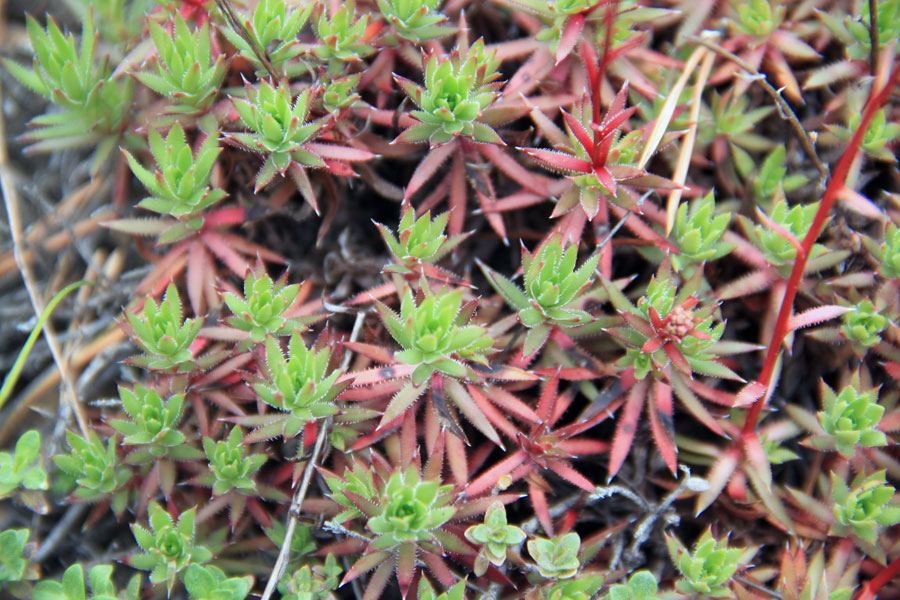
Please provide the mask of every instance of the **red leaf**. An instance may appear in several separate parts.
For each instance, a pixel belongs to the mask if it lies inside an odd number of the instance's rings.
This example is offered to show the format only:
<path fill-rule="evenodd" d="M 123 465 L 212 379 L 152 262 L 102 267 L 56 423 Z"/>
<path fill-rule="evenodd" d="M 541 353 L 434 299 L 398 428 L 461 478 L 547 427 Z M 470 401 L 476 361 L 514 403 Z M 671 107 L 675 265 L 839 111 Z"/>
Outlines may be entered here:
<path fill-rule="evenodd" d="M 211 251 L 231 270 L 242 279 L 250 268 L 247 261 L 237 253 L 223 237 L 217 233 L 211 231 L 207 231 L 202 234 L 202 240 Z"/>
<path fill-rule="evenodd" d="M 768 385 L 758 381 L 753 381 L 744 386 L 737 395 L 734 402 L 734 407 L 743 407 L 752 404 L 766 393 Z"/>
<path fill-rule="evenodd" d="M 737 449 L 733 448 L 723 454 L 713 465 L 708 472 L 706 477 L 709 487 L 698 496 L 695 513 L 697 516 L 701 513 L 721 494 L 735 470 L 739 462 L 740 457 L 740 453 Z"/>
<path fill-rule="evenodd" d="M 674 366 L 681 372 L 690 377 L 692 372 L 689 364 L 677 346 L 674 342 L 668 341 L 663 346 L 663 350 Z"/>
<path fill-rule="evenodd" d="M 792 331 L 812 325 L 841 316 L 850 310 L 851 308 L 834 305 L 828 305 L 811 309 L 798 314 L 793 315 L 789 320 L 788 327 L 788 331 Z"/>
<path fill-rule="evenodd" d="M 554 408 L 558 387 L 558 378 L 553 377 L 547 381 L 542 390 L 540 395 L 537 409 L 537 413 L 540 420 L 545 423 L 549 421 Z"/>
<path fill-rule="evenodd" d="M 357 148 L 326 143 L 310 142 L 303 146 L 308 150 L 318 155 L 324 159 L 353 162 L 366 161 L 376 158 L 377 155 L 367 150 Z"/>
<path fill-rule="evenodd" d="M 415 570 L 416 556 L 416 544 L 411 542 L 406 542 L 401 545 L 397 552 L 397 564 L 396 568 L 398 581 L 402 597 L 406 598 L 410 588 Z"/>
<path fill-rule="evenodd" d="M 523 450 L 518 450 L 513 453 L 480 475 L 467 486 L 464 491 L 467 496 L 476 496 L 485 491 L 493 487 L 501 477 L 510 473 L 525 461 L 527 456 Z"/>
<path fill-rule="evenodd" d="M 214 273 L 215 271 L 214 265 L 209 255 L 201 243 L 192 243 L 189 248 L 188 255 L 187 275 L 186 280 L 191 307 L 195 315 L 201 315 L 205 314 L 205 306 L 203 290 L 205 282 L 207 284 L 207 274 Z"/>
<path fill-rule="evenodd" d="M 341 585 L 348 583 L 354 579 L 383 563 L 391 567 L 391 563 L 384 562 L 393 555 L 388 552 L 376 552 L 374 553 L 366 554 L 356 561 L 342 580 Z M 388 574 L 391 574 L 389 569 Z"/>
<path fill-rule="evenodd" d="M 585 151 L 590 154 L 593 148 L 593 141 L 591 136 L 589 133 L 577 119 L 564 110 L 561 110 L 566 124 L 570 130 L 582 146 Z"/>
<path fill-rule="evenodd" d="M 419 164 L 413 174 L 408 184 L 404 194 L 404 201 L 408 201 L 435 173 L 457 147 L 455 140 L 432 149 Z"/>
<path fill-rule="evenodd" d="M 561 477 L 576 486 L 589 492 L 594 492 L 596 487 L 593 483 L 567 463 L 555 460 L 549 462 L 548 467 Z"/>
<path fill-rule="evenodd" d="M 487 389 L 488 394 L 487 399 L 494 404 L 508 412 L 512 416 L 522 421 L 530 423 L 538 423 L 540 420 L 536 412 L 515 396 L 509 392 L 501 388 L 492 386 Z M 476 393 L 480 394 L 479 388 L 470 385 L 468 388 L 473 397 Z"/>
<path fill-rule="evenodd" d="M 518 431 L 514 425 L 508 421 L 500 411 L 494 406 L 479 392 L 477 388 L 470 386 L 469 391 L 472 398 L 478 407 L 485 415 L 494 427 L 498 429 L 505 435 L 514 441 Z"/>
<path fill-rule="evenodd" d="M 619 419 L 613 439 L 608 468 L 609 472 L 608 479 L 612 479 L 621 467 L 630 450 L 638 424 L 640 413 L 644 403 L 648 382 L 644 380 L 636 383 L 630 390 Z"/>
<path fill-rule="evenodd" d="M 390 364 L 394 362 L 393 352 L 382 346 L 359 342 L 344 342 L 345 348 L 362 355 L 375 361 L 382 364 Z"/>
<path fill-rule="evenodd" d="M 538 520 L 549 537 L 554 535 L 553 526 L 545 491 L 536 485 L 529 483 L 529 496 Z"/>
<path fill-rule="evenodd" d="M 605 452 L 609 449 L 609 444 L 603 441 L 586 439 L 571 439 L 561 441 L 557 444 L 557 448 L 561 450 L 573 458 L 581 457 L 586 455 L 599 454 Z"/>
<path fill-rule="evenodd" d="M 556 151 L 544 149 L 530 148 L 518 148 L 530 157 L 543 163 L 553 169 L 587 174 L 592 172 L 592 166 L 589 162 L 571 155 Z"/>
<path fill-rule="evenodd" d="M 653 402 L 647 404 L 647 411 L 654 440 L 668 468 L 674 475 L 677 471 L 677 448 L 675 442 L 675 436 L 673 424 L 673 413 L 672 390 L 668 384 L 658 381 L 654 383 L 653 396 Z"/>
<path fill-rule="evenodd" d="M 497 146 L 484 144 L 478 144 L 477 147 L 480 153 L 483 155 L 509 177 L 527 189 L 539 195 L 543 198 L 547 197 L 549 193 L 543 180 L 532 172 L 526 169 L 512 158 L 501 148 Z"/>
<path fill-rule="evenodd" d="M 566 23 L 565 28 L 561 34 L 557 47 L 555 59 L 557 64 L 567 57 L 571 52 L 577 41 L 585 22 L 585 17 L 581 14 L 576 14 L 568 19 Z"/>
<path fill-rule="evenodd" d="M 610 195 L 615 196 L 616 194 L 616 184 L 615 180 L 609 171 L 605 167 L 595 168 L 594 173 L 600 182 L 608 191 Z"/>

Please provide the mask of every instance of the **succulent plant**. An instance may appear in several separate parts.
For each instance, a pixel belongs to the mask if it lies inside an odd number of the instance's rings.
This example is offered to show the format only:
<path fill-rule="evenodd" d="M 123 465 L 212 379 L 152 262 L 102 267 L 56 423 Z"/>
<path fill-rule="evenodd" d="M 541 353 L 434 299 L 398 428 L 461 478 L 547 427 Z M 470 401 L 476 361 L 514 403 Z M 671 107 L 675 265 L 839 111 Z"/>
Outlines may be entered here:
<path fill-rule="evenodd" d="M 418 589 L 418 596 L 419 600 L 465 600 L 466 580 L 459 581 L 450 588 L 438 594 L 427 579 L 423 577 L 420 581 Z"/>
<path fill-rule="evenodd" d="M 833 502 L 833 513 L 837 522 L 831 527 L 831 533 L 837 535 L 847 535 L 851 533 L 871 544 L 875 544 L 882 528 L 900 524 L 900 505 L 894 501 L 895 488 L 887 484 L 885 471 L 881 470 L 868 475 L 861 473 L 855 477 L 849 487 L 837 473 L 831 472 L 831 495 Z"/>
<path fill-rule="evenodd" d="M 519 148 L 546 168 L 565 175 L 571 185 L 558 197 L 553 216 L 565 215 L 578 207 L 591 222 L 600 214 L 601 207 L 611 201 L 630 210 L 640 210 L 630 192 L 621 189 L 619 184 L 666 188 L 672 185 L 661 177 L 648 175 L 647 171 L 638 165 L 642 134 L 638 131 L 622 134 L 630 118 L 637 110 L 636 106 L 626 108 L 628 88 L 627 83 L 621 87 L 605 115 L 601 118 L 592 98 L 587 96 L 575 105 L 574 113 L 562 112 L 569 142 L 558 149 L 530 148 Z"/>
<path fill-rule="evenodd" d="M 774 199 L 782 199 L 784 193 L 789 193 L 806 184 L 808 179 L 805 175 L 798 173 L 788 174 L 786 164 L 786 150 L 783 145 L 779 145 L 770 152 L 762 162 L 756 175 L 752 180 L 753 189 L 758 201 L 767 203 Z"/>
<path fill-rule="evenodd" d="M 816 11 L 819 17 L 842 43 L 847 56 L 856 60 L 865 60 L 870 56 L 872 39 L 870 33 L 871 24 L 869 0 L 864 0 L 859 4 L 853 5 L 860 10 L 849 15 L 837 13 L 830 11 Z M 877 39 L 882 41 L 896 39 L 900 34 L 900 0 L 876 0 L 876 16 L 878 35 Z"/>
<path fill-rule="evenodd" d="M 423 298 L 417 302 L 408 286 L 402 293 L 401 310 L 399 316 L 381 302 L 377 306 L 382 320 L 391 335 L 404 349 L 394 355 L 398 362 L 416 366 L 412 376 L 412 385 L 421 386 L 436 372 L 455 378 L 465 378 L 471 376 L 466 361 L 487 365 L 486 355 L 494 343 L 483 327 L 464 324 L 468 314 L 462 310 L 462 290 L 434 294 L 425 286 Z"/>
<path fill-rule="evenodd" d="M 224 78 L 226 67 L 223 55 L 212 56 L 210 31 L 208 22 L 192 33 L 181 16 L 177 15 L 174 23 L 165 28 L 154 21 L 149 21 L 149 31 L 156 48 L 155 72 L 140 72 L 136 76 L 143 84 L 160 94 L 173 100 L 175 104 L 166 110 L 172 113 L 195 113 L 207 110 L 215 99 Z"/>
<path fill-rule="evenodd" d="M 729 548 L 727 538 L 716 539 L 708 529 L 695 543 L 693 552 L 689 552 L 673 535 L 667 538 L 668 547 L 672 559 L 682 576 L 676 583 L 677 589 L 686 594 L 700 594 L 715 598 L 731 596 L 729 583 L 739 567 L 743 552 L 740 548 Z"/>
<path fill-rule="evenodd" d="M 259 54 L 264 55 L 277 74 L 291 76 L 296 75 L 298 68 L 293 65 L 292 61 L 303 53 L 297 37 L 308 19 L 316 3 L 309 2 L 300 7 L 293 4 L 289 7 L 284 0 L 260 0 L 256 5 L 252 18 L 245 18 L 241 24 L 250 41 L 229 27 L 220 29 L 225 37 L 238 51 L 242 57 L 250 62 L 260 74 L 266 68 L 259 58 Z M 250 45 L 251 40 L 255 47 Z"/>
<path fill-rule="evenodd" d="M 289 340 L 287 357 L 283 352 L 276 338 L 269 336 L 265 343 L 265 361 L 263 365 L 264 380 L 253 383 L 253 388 L 261 400 L 273 407 L 288 413 L 283 419 L 273 422 L 264 427 L 265 432 L 290 438 L 298 434 L 307 422 L 336 414 L 338 410 L 333 401 L 346 386 L 337 381 L 341 374 L 340 369 L 330 369 L 331 355 L 330 347 L 321 349 L 307 348 L 301 336 L 294 332 Z"/>
<path fill-rule="evenodd" d="M 502 502 L 497 501 L 491 505 L 485 513 L 483 523 L 469 527 L 465 533 L 465 537 L 472 543 L 481 545 L 481 550 L 475 564 L 475 575 L 480 576 L 487 570 L 487 561 L 496 566 L 504 565 L 507 555 L 507 548 L 521 544 L 526 536 L 523 530 L 516 526 L 507 524 L 506 510 Z"/>
<path fill-rule="evenodd" d="M 6 529 L 0 532 L 0 588 L 4 583 L 13 584 L 24 580 L 37 579 L 38 573 L 36 566 L 26 556 L 26 548 L 30 534 L 29 529 Z"/>
<path fill-rule="evenodd" d="M 185 443 L 186 437 L 178 428 L 183 415 L 185 398 L 183 394 L 175 394 L 164 402 L 155 390 L 136 384 L 133 391 L 120 386 L 119 393 L 123 408 L 131 420 L 112 419 L 108 422 L 114 429 L 125 436 L 122 443 L 128 445 L 146 445 L 150 454 L 155 458 L 163 457 L 174 448 Z"/>
<path fill-rule="evenodd" d="M 661 373 L 670 362 L 680 372 L 689 377 L 693 371 L 731 379 L 740 379 L 737 375 L 718 361 L 713 346 L 724 334 L 725 322 L 714 324 L 713 316 L 717 307 L 712 304 L 698 307 L 700 300 L 695 294 L 699 281 L 696 275 L 678 290 L 667 271 L 663 271 L 650 281 L 644 294 L 635 307 L 608 281 L 603 282 L 613 304 L 623 317 L 626 326 L 610 328 L 609 332 L 626 344 L 628 350 L 618 364 L 627 367 L 634 367 L 636 378 L 643 379 L 651 372 Z"/>
<path fill-rule="evenodd" d="M 555 582 L 551 585 L 543 590 L 542 598 L 546 600 L 590 600 L 595 597 L 602 586 L 603 580 L 603 575 L 582 573 L 574 577 Z"/>
<path fill-rule="evenodd" d="M 896 157 L 890 146 L 900 139 L 900 123 L 889 121 L 886 111 L 882 109 L 876 112 L 862 141 L 862 148 L 866 154 L 876 159 L 891 162 L 896 162 Z M 849 111 L 846 127 L 839 125 L 833 125 L 829 127 L 838 139 L 845 142 L 849 140 L 860 125 L 862 117 L 861 113 L 857 111 Z"/>
<path fill-rule="evenodd" d="M 136 522 L 131 526 L 135 539 L 143 553 L 130 556 L 127 564 L 137 569 L 150 571 L 150 581 L 154 584 L 165 582 L 170 595 L 175 583 L 177 575 L 185 570 L 190 564 L 202 564 L 211 560 L 212 554 L 208 549 L 195 543 L 194 523 L 196 512 L 193 508 L 181 513 L 176 522 L 164 508 L 153 502 L 149 508 L 149 530 Z"/>
<path fill-rule="evenodd" d="M 361 100 L 357 87 L 361 78 L 361 73 L 344 77 L 335 78 L 330 80 L 322 92 L 321 97 L 322 104 L 326 111 L 337 113 L 345 109 L 359 107 L 364 107 L 365 103 Z"/>
<path fill-rule="evenodd" d="M 84 571 L 81 565 L 76 563 L 65 570 L 60 583 L 54 580 L 43 579 L 35 585 L 33 592 L 33 600 L 86 600 Z M 109 564 L 101 564 L 91 567 L 87 576 L 91 592 L 90 600 L 139 600 L 140 594 L 141 574 L 136 574 L 131 577 L 127 586 L 124 590 L 118 591 L 112 578 L 113 566 Z"/>
<path fill-rule="evenodd" d="M 378 536 L 373 543 L 373 549 L 391 549 L 408 542 L 424 542 L 434 540 L 432 531 L 444 524 L 455 514 L 456 508 L 448 505 L 452 499 L 448 494 L 452 486 L 440 484 L 434 481 L 422 481 L 417 468 L 411 468 L 404 471 L 397 471 L 391 475 L 377 499 L 379 506 L 379 511 L 368 518 L 367 528 Z"/>
<path fill-rule="evenodd" d="M 886 228 L 884 239 L 879 249 L 878 256 L 880 264 L 880 272 L 884 277 L 892 279 L 900 279 L 900 227 L 892 223 Z"/>
<path fill-rule="evenodd" d="M 385 19 L 392 26 L 397 36 L 408 41 L 417 43 L 447 35 L 453 31 L 452 27 L 443 25 L 447 20 L 446 16 L 436 11 L 443 0 L 377 0 L 378 8 Z"/>
<path fill-rule="evenodd" d="M 859 447 L 875 447 L 887 445 L 886 434 L 876 429 L 885 411 L 884 407 L 878 404 L 878 393 L 877 389 L 860 391 L 857 377 L 856 385 L 848 385 L 837 394 L 827 385 L 822 384 L 823 410 L 818 412 L 819 423 L 832 440 L 824 440 L 816 445 L 822 447 L 834 447 L 846 458 L 852 458 Z"/>
<path fill-rule="evenodd" d="M 689 265 L 717 259 L 727 255 L 733 248 L 733 244 L 721 241 L 723 236 L 729 225 L 730 217 L 728 213 L 715 215 L 715 200 L 712 190 L 702 198 L 679 205 L 671 235 L 681 253 L 672 255 L 672 266 L 678 270 L 683 270 Z"/>
<path fill-rule="evenodd" d="M 20 487 L 26 490 L 48 490 L 48 479 L 47 474 L 42 465 L 40 454 L 41 439 L 38 430 L 29 430 L 18 437 L 13 454 L 6 452 L 0 452 L 0 499 L 9 496 Z"/>
<path fill-rule="evenodd" d="M 649 571 L 643 570 L 633 573 L 629 578 L 627 583 L 617 584 L 610 588 L 603 600 L 656 600 L 657 596 L 658 584 L 655 576 Z"/>
<path fill-rule="evenodd" d="M 535 561 L 538 570 L 543 577 L 550 579 L 565 579 L 573 577 L 580 567 L 579 553 L 581 542 L 579 535 L 575 532 L 571 532 L 552 539 L 538 538 L 528 541 L 527 548 L 529 553 Z"/>
<path fill-rule="evenodd" d="M 147 297 L 144 306 L 143 319 L 131 312 L 126 312 L 126 317 L 134 335 L 134 340 L 146 354 L 131 358 L 132 363 L 149 370 L 186 372 L 194 369 L 196 365 L 193 361 L 194 355 L 190 348 L 197 336 L 202 325 L 201 319 L 184 319 L 182 305 L 177 289 L 170 282 L 160 305 L 151 297 Z"/>
<path fill-rule="evenodd" d="M 132 171 L 152 195 L 137 204 L 142 208 L 161 214 L 175 217 L 183 222 L 164 232 L 160 239 L 162 243 L 173 242 L 199 229 L 205 223 L 201 213 L 218 203 L 228 195 L 223 190 L 210 188 L 209 180 L 213 165 L 220 152 L 217 134 L 206 137 L 195 156 L 180 125 L 176 123 L 164 139 L 157 131 L 151 129 L 149 133 L 149 146 L 156 163 L 156 170 L 152 172 L 146 169 L 128 151 L 123 151 Z"/>
<path fill-rule="evenodd" d="M 457 48 L 448 57 L 432 53 L 427 59 L 425 65 L 425 88 L 395 74 L 394 79 L 419 109 L 410 113 L 419 123 L 405 130 L 396 141 L 413 142 L 428 140 L 434 146 L 448 142 L 459 136 L 470 138 L 483 143 L 503 144 L 498 135 L 489 125 L 478 120 L 484 110 L 490 106 L 498 96 L 499 63 L 494 57 L 494 51 L 485 49 L 483 40 L 479 40 L 470 46 L 464 56 Z"/>
<path fill-rule="evenodd" d="M 44 30 L 33 17 L 26 17 L 26 27 L 34 53 L 33 69 L 29 70 L 12 61 L 4 61 L 5 68 L 18 80 L 33 91 L 49 99 L 61 108 L 62 112 L 49 112 L 34 119 L 29 123 L 36 128 L 26 136 L 35 143 L 30 146 L 31 151 L 47 151 L 64 147 L 95 146 L 91 164 L 92 172 L 96 172 L 111 153 L 120 139 L 122 124 L 130 108 L 133 86 L 129 77 L 115 78 L 111 73 L 109 65 L 95 56 L 97 38 L 92 14 L 89 10 L 82 25 L 81 43 L 77 49 L 74 35 L 65 35 L 52 18 Z"/>
<path fill-rule="evenodd" d="M 227 319 L 227 323 L 237 329 L 248 332 L 250 341 L 257 344 L 265 340 L 267 335 L 284 335 L 303 331 L 305 327 L 303 320 L 283 316 L 294 304 L 300 289 L 298 284 L 287 285 L 285 276 L 275 281 L 261 270 L 248 272 L 244 279 L 243 298 L 227 291 L 222 297 L 234 316 Z"/>
<path fill-rule="evenodd" d="M 877 310 L 871 300 L 864 299 L 842 316 L 843 323 L 841 327 L 841 331 L 846 339 L 850 341 L 859 352 L 864 354 L 865 350 L 881 342 L 881 335 L 889 321 Z"/>
<path fill-rule="evenodd" d="M 432 219 L 430 210 L 416 218 L 414 209 L 410 206 L 406 206 L 399 224 L 396 237 L 386 226 L 375 223 L 394 261 L 385 271 L 406 274 L 426 274 L 423 265 L 433 265 L 455 249 L 469 234 L 462 234 L 448 238 L 444 233 L 449 219 L 449 212 L 438 215 Z"/>
<path fill-rule="evenodd" d="M 333 554 L 328 554 L 323 565 L 311 565 L 307 564 L 297 570 L 288 578 L 283 579 L 278 589 L 283 595 L 284 600 L 334 600 L 333 592 L 338 588 L 340 581 L 340 575 L 344 571 Z"/>
<path fill-rule="evenodd" d="M 118 441 L 115 436 L 109 438 L 105 447 L 96 432 L 91 430 L 86 439 L 72 432 L 66 432 L 66 438 L 71 448 L 71 453 L 54 455 L 53 460 L 57 467 L 66 473 L 75 477 L 78 487 L 74 494 L 75 498 L 86 501 L 94 502 L 112 495 L 112 506 L 115 513 L 119 514 L 124 510 L 128 492 L 122 488 L 132 477 L 130 469 L 120 464 L 116 451 Z"/>
<path fill-rule="evenodd" d="M 347 523 L 356 518 L 366 519 L 365 530 L 372 536 L 364 554 L 351 569 L 352 579 L 362 573 L 358 570 L 363 565 L 370 569 L 378 567 L 383 575 L 378 579 L 380 588 L 385 585 L 391 570 L 396 570 L 403 596 L 409 591 L 416 569 L 416 556 L 424 557 L 428 560 L 438 559 L 448 550 L 457 553 L 474 553 L 458 536 L 442 528 L 457 514 L 456 497 L 452 492 L 453 486 L 431 478 L 423 478 L 416 464 L 386 472 L 374 472 L 367 466 L 358 463 L 351 469 L 345 470 L 344 476 L 326 475 L 326 482 L 331 491 L 331 498 L 344 510 L 334 519 L 339 523 Z"/>
<path fill-rule="evenodd" d="M 530 355 L 542 347 L 554 326 L 566 328 L 586 324 L 594 319 L 590 314 L 574 307 L 575 303 L 589 286 L 600 257 L 599 253 L 595 253 L 576 269 L 578 247 L 572 244 L 565 249 L 560 236 L 553 236 L 532 253 L 522 248 L 522 267 L 524 275 L 524 292 L 508 279 L 479 262 L 480 267 L 491 284 L 510 306 L 517 310 L 520 322 L 529 329 L 522 354 Z"/>
<path fill-rule="evenodd" d="M 314 31 L 320 43 L 312 51 L 318 58 L 328 61 L 329 71 L 333 74 L 343 71 L 343 62 L 357 62 L 376 51 L 369 43 L 372 34 L 369 22 L 370 14 L 366 13 L 357 18 L 355 0 L 347 0 L 329 17 L 324 3 L 316 4 L 316 11 L 312 21 Z"/>
<path fill-rule="evenodd" d="M 764 38 L 778 28 L 785 16 L 786 8 L 780 4 L 780 0 L 751 0 L 747 2 L 735 2 L 737 17 L 732 23 L 742 32 L 760 38 Z"/>
<path fill-rule="evenodd" d="M 257 470 L 266 462 L 267 456 L 262 453 L 247 455 L 247 448 L 242 445 L 244 434 L 239 426 L 234 426 L 225 441 L 215 441 L 209 437 L 204 437 L 202 442 L 213 477 L 211 479 L 213 495 L 221 495 L 233 489 L 237 490 L 243 493 L 251 493 L 255 491 L 256 485 L 252 477 Z"/>
<path fill-rule="evenodd" d="M 185 588 L 194 600 L 244 600 L 250 592 L 254 582 L 253 576 L 235 577 L 229 577 L 218 567 L 210 565 L 202 565 L 194 563 L 187 566 L 184 575 Z"/>
<path fill-rule="evenodd" d="M 254 152 L 266 154 L 265 161 L 256 177 L 255 191 L 258 191 L 270 183 L 276 174 L 283 174 L 295 164 L 291 173 L 304 195 L 312 193 L 301 166 L 320 167 L 325 165 L 324 161 L 308 144 L 325 124 L 318 121 L 307 122 L 311 99 L 312 90 L 305 90 L 292 100 L 293 94 L 286 79 L 276 87 L 264 80 L 257 86 L 245 85 L 248 99 L 233 99 L 233 105 L 243 123 L 252 133 L 228 133 L 226 138 Z"/>

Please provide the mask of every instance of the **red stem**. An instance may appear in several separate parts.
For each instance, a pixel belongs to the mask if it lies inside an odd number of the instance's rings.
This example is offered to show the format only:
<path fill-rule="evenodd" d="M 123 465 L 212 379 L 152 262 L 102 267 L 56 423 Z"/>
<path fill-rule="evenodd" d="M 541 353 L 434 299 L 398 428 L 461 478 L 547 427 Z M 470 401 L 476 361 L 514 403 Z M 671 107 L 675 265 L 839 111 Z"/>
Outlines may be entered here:
<path fill-rule="evenodd" d="M 859 126 L 839 160 L 827 187 L 810 230 L 804 238 L 794 263 L 764 362 L 763 368 L 757 381 L 765 385 L 768 390 L 782 343 L 789 332 L 788 325 L 793 309 L 793 304 L 813 245 L 821 232 L 840 191 L 844 188 L 852 166 L 859 152 L 863 138 L 875 113 L 885 104 L 891 90 L 900 76 L 900 64 L 894 68 L 886 85 L 875 95 L 874 85 Z M 768 394 L 764 393 L 752 406 L 743 429 L 744 434 L 754 431 L 766 402 Z"/>
<path fill-rule="evenodd" d="M 900 558 L 897 558 L 881 570 L 867 583 L 861 588 L 860 593 L 856 596 L 856 600 L 874 600 L 877 594 L 883 586 L 892 581 L 900 574 Z"/>

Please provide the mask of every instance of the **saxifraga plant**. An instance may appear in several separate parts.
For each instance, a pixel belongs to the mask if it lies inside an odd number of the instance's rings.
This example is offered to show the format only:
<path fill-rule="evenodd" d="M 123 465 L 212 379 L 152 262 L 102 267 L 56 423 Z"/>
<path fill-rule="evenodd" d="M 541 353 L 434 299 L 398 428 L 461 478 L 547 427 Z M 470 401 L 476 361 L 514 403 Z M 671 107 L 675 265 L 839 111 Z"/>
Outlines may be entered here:
<path fill-rule="evenodd" d="M 6 88 L 3 118 L 18 132 L 22 115 L 38 114 L 22 138 L 28 152 L 54 152 L 44 163 L 0 152 L 12 250 L 0 257 L 0 276 L 22 268 L 38 323 L 0 390 L 0 498 L 9 499 L 0 540 L 0 595 L 41 600 L 129 600 L 166 592 L 203 600 L 265 599 L 332 600 L 352 592 L 367 600 L 398 593 L 423 600 L 567 600 L 708 597 L 872 600 L 897 594 L 897 466 L 900 256 L 896 180 L 898 0 L 816 2 L 677 0 L 664 8 L 635 0 L 379 0 L 345 3 L 321 0 L 65 0 L 77 20 L 10 16 Z M 95 285 L 54 314 L 45 350 L 38 333 L 51 316 L 40 305 L 83 264 Z M 10 295 L 3 312 L 8 338 L 0 359 L 15 349 L 24 296 Z M 682 544 L 686 492 L 697 493 L 693 522 L 703 533 L 690 550 Z M 709 526 L 727 513 L 755 520 L 724 537 Z M 149 575 L 131 577 L 107 563 L 110 551 Z M 114 521 L 132 527 L 134 542 L 109 535 Z M 368 223 L 394 211 L 401 206 L 397 227 Z M 118 324 L 104 312 L 131 297 Z M 671 561 L 653 560 L 665 538 Z M 127 342 L 141 353 L 118 364 Z"/>

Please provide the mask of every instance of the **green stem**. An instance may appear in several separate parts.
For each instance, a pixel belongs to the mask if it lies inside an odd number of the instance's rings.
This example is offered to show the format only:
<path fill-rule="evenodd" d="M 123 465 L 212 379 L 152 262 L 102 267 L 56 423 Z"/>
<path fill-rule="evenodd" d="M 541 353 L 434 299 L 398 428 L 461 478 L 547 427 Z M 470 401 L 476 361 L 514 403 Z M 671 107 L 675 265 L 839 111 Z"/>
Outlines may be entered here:
<path fill-rule="evenodd" d="M 41 333 L 45 324 L 58 304 L 72 291 L 85 285 L 94 285 L 89 281 L 78 281 L 67 286 L 58 292 L 48 304 L 38 319 L 9 372 L 0 388 L 0 409 L 4 406 L 15 387 L 28 356 Z"/>

